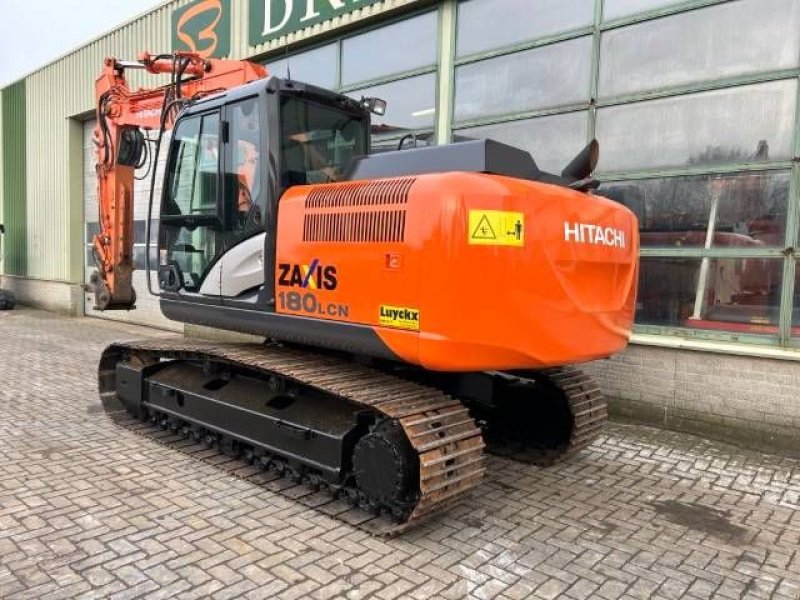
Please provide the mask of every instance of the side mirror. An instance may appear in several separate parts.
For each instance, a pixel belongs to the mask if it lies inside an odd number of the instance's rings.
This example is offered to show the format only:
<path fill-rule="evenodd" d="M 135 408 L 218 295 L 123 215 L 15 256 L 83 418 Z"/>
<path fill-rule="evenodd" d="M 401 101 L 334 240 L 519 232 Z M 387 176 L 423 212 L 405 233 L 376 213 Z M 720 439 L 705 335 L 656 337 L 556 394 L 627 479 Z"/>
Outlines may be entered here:
<path fill-rule="evenodd" d="M 5 228 L 3 224 L 0 224 L 0 234 L 5 234 Z"/>
<path fill-rule="evenodd" d="M 361 97 L 361 104 L 363 108 L 379 116 L 384 116 L 387 108 L 387 102 L 382 99 L 374 97 Z"/>

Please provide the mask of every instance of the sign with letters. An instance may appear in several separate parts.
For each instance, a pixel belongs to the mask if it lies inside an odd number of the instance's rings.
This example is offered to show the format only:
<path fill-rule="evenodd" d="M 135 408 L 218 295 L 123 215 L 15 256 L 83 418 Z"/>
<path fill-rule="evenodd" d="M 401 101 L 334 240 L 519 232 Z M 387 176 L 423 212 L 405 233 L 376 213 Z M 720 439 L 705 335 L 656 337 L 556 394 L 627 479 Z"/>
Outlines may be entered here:
<path fill-rule="evenodd" d="M 249 9 L 249 42 L 252 47 L 344 14 L 375 3 L 381 0 L 250 0 Z"/>
<path fill-rule="evenodd" d="M 195 52 L 204 58 L 221 58 L 230 55 L 231 37 L 231 0 L 196 0 L 173 11 L 172 16 L 172 42 L 173 50 L 179 50 Z"/>

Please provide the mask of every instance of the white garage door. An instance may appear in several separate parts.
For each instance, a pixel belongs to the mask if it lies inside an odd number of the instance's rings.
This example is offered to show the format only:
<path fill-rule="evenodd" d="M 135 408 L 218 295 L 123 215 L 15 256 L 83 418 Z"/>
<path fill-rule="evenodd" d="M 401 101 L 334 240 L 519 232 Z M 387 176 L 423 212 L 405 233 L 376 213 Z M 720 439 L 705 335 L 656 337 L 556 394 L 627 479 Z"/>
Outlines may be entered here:
<path fill-rule="evenodd" d="M 181 330 L 183 325 L 168 320 L 161 315 L 157 297 L 148 295 L 144 268 L 145 244 L 145 227 L 150 185 L 150 175 L 135 182 L 134 203 L 134 264 L 133 283 L 137 296 L 136 309 L 131 311 L 110 311 L 100 312 L 93 309 L 92 296 L 85 296 L 85 315 L 96 317 Z M 85 281 L 87 282 L 95 266 L 91 251 L 91 242 L 94 236 L 99 230 L 99 221 L 97 191 L 97 179 L 94 167 L 95 162 L 92 135 L 95 122 L 91 121 L 84 124 L 84 164 L 85 234 L 86 245 L 85 260 Z M 153 221 L 150 250 L 152 267 L 156 267 L 157 221 L 158 209 L 169 140 L 169 132 L 164 135 L 156 180 Z M 136 177 L 145 177 L 146 167 L 136 172 Z M 153 289 L 157 290 L 155 271 L 151 274 L 153 282 Z"/>

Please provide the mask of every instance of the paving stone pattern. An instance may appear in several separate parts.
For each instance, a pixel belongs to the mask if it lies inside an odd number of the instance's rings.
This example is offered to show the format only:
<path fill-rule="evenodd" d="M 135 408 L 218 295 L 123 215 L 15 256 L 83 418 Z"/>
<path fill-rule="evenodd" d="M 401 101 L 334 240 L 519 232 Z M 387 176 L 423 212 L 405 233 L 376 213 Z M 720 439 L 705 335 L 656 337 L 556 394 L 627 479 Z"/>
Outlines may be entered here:
<path fill-rule="evenodd" d="M 88 319 L 70 319 L 25 309 L 0 314 L 0 598 L 350 598 L 604 598 L 800 598 L 800 461 L 743 451 L 686 435 L 614 423 L 591 448 L 563 464 L 547 470 L 490 457 L 488 478 L 471 498 L 445 514 L 396 540 L 377 539 L 234 476 L 114 426 L 103 413 L 96 394 L 96 361 L 106 342 L 163 334 L 155 330 Z"/>

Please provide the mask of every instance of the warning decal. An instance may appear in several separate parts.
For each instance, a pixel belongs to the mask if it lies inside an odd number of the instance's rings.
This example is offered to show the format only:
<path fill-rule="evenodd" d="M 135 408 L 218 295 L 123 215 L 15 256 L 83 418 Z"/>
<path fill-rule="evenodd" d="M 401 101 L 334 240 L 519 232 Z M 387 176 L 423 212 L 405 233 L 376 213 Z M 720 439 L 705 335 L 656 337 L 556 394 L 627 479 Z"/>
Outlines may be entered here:
<path fill-rule="evenodd" d="M 469 210 L 469 235 L 468 242 L 472 245 L 491 245 L 524 247 L 524 213 L 518 212 L 487 210 Z"/>

